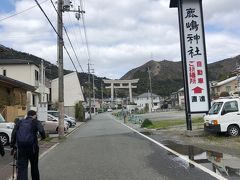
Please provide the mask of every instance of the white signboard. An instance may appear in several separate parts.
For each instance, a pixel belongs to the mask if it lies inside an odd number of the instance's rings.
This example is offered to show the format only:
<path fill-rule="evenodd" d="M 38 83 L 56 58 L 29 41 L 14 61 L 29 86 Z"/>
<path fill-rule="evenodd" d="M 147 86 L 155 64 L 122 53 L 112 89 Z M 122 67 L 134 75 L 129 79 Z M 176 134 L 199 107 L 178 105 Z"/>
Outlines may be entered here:
<path fill-rule="evenodd" d="M 205 50 L 204 45 L 204 39 L 202 19 L 201 11 L 200 2 L 196 0 L 195 1 L 189 0 L 183 0 L 182 5 L 183 29 L 185 49 L 184 48 L 186 57 L 185 62 L 187 80 L 190 110 L 191 113 L 198 112 L 205 112 L 209 110 L 209 102 L 207 81 L 206 70 Z"/>

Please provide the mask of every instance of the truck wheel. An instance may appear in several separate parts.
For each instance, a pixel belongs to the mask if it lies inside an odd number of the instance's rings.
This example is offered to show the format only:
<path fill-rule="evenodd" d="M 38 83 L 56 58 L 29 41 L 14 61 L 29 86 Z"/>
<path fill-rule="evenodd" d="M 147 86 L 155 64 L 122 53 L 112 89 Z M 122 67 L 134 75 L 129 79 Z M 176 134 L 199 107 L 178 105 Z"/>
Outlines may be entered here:
<path fill-rule="evenodd" d="M 239 127 L 236 125 L 230 125 L 228 128 L 227 133 L 228 131 L 228 135 L 233 136 L 238 136 L 239 134 Z"/>

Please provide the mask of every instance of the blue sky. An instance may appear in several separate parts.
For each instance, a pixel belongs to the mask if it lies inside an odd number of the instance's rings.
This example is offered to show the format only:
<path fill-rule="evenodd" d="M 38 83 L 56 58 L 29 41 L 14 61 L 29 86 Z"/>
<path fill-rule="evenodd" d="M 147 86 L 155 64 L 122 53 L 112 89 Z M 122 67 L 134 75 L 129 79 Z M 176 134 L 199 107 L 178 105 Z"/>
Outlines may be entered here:
<path fill-rule="evenodd" d="M 83 0 L 84 5 L 86 26 L 89 44 L 91 63 L 95 71 L 98 76 L 105 76 L 109 78 L 119 78 L 132 69 L 142 65 L 152 59 L 158 61 L 165 60 L 180 61 L 180 50 L 178 16 L 177 9 L 168 8 L 170 0 L 123 0 L 119 1 L 105 0 Z M 32 9 L 3 21 L 0 21 L 0 44 L 7 46 L 11 48 L 38 56 L 56 65 L 57 52 L 56 39 L 56 35 L 38 7 Z M 240 0 L 203 0 L 203 7 L 207 53 L 208 64 L 209 63 L 236 56 L 240 54 L 240 13 L 239 9 L 240 5 Z M 85 72 L 87 71 L 88 56 L 84 39 L 84 34 L 82 22 L 75 19 L 74 13 L 64 13 L 64 23 L 67 28 L 69 36 L 76 51 L 81 64 Z M 0 13 L 0 19 L 22 11 L 28 8 L 36 5 L 35 0 L 1 0 Z M 41 5 L 56 28 L 56 14 L 49 0 Z M 73 69 L 71 62 L 65 53 L 64 60 L 64 67 L 67 69 Z M 77 64 L 75 57 L 65 36 L 64 38 L 66 46 L 69 50 L 74 61 Z M 79 5 L 79 0 L 72 0 L 75 8 Z M 37 0 L 42 3 L 45 0 Z"/>
<path fill-rule="evenodd" d="M 1 12 L 6 12 L 4 13 L 9 12 L 10 12 L 14 10 L 14 5 L 12 0 L 1 0 L 0 11 Z"/>

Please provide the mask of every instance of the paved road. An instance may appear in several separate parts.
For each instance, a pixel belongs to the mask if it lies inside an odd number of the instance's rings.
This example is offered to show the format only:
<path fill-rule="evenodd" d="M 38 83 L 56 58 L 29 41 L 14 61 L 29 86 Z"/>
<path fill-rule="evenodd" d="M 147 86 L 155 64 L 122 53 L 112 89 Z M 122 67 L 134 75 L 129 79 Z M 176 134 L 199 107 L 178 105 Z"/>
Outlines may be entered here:
<path fill-rule="evenodd" d="M 41 159 L 39 163 L 41 176 L 41 179 L 46 180 L 67 180 L 121 180 L 166 180 L 171 179 L 198 180 L 210 180 L 215 178 L 197 168 L 195 168 L 174 155 L 170 153 L 119 123 L 113 120 L 113 117 L 108 113 L 98 115 L 92 120 L 83 125 L 72 135 L 62 143 L 52 150 Z"/>
<path fill-rule="evenodd" d="M 5 156 L 3 157 L 0 156 L 0 179 L 3 180 L 8 179 L 8 177 L 10 177 L 12 173 L 12 167 L 11 165 L 13 161 L 13 157 L 10 154 L 10 148 L 9 146 L 5 146 Z"/>

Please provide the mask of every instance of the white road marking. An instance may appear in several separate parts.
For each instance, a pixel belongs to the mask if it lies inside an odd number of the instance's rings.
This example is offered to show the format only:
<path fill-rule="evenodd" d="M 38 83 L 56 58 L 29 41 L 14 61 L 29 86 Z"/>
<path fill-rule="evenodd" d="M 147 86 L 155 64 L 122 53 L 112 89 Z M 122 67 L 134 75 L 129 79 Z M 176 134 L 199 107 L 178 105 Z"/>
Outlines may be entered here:
<path fill-rule="evenodd" d="M 203 166 L 191 160 L 185 156 L 169 148 L 155 140 L 145 135 L 134 129 L 119 121 L 114 118 L 113 117 L 114 121 L 115 121 L 130 129 L 140 135 L 154 143 L 175 155 L 187 162 L 192 164 L 196 167 L 207 173 L 216 178 L 220 180 L 227 180 L 226 178 L 222 177 L 223 176 L 217 174 Z"/>

